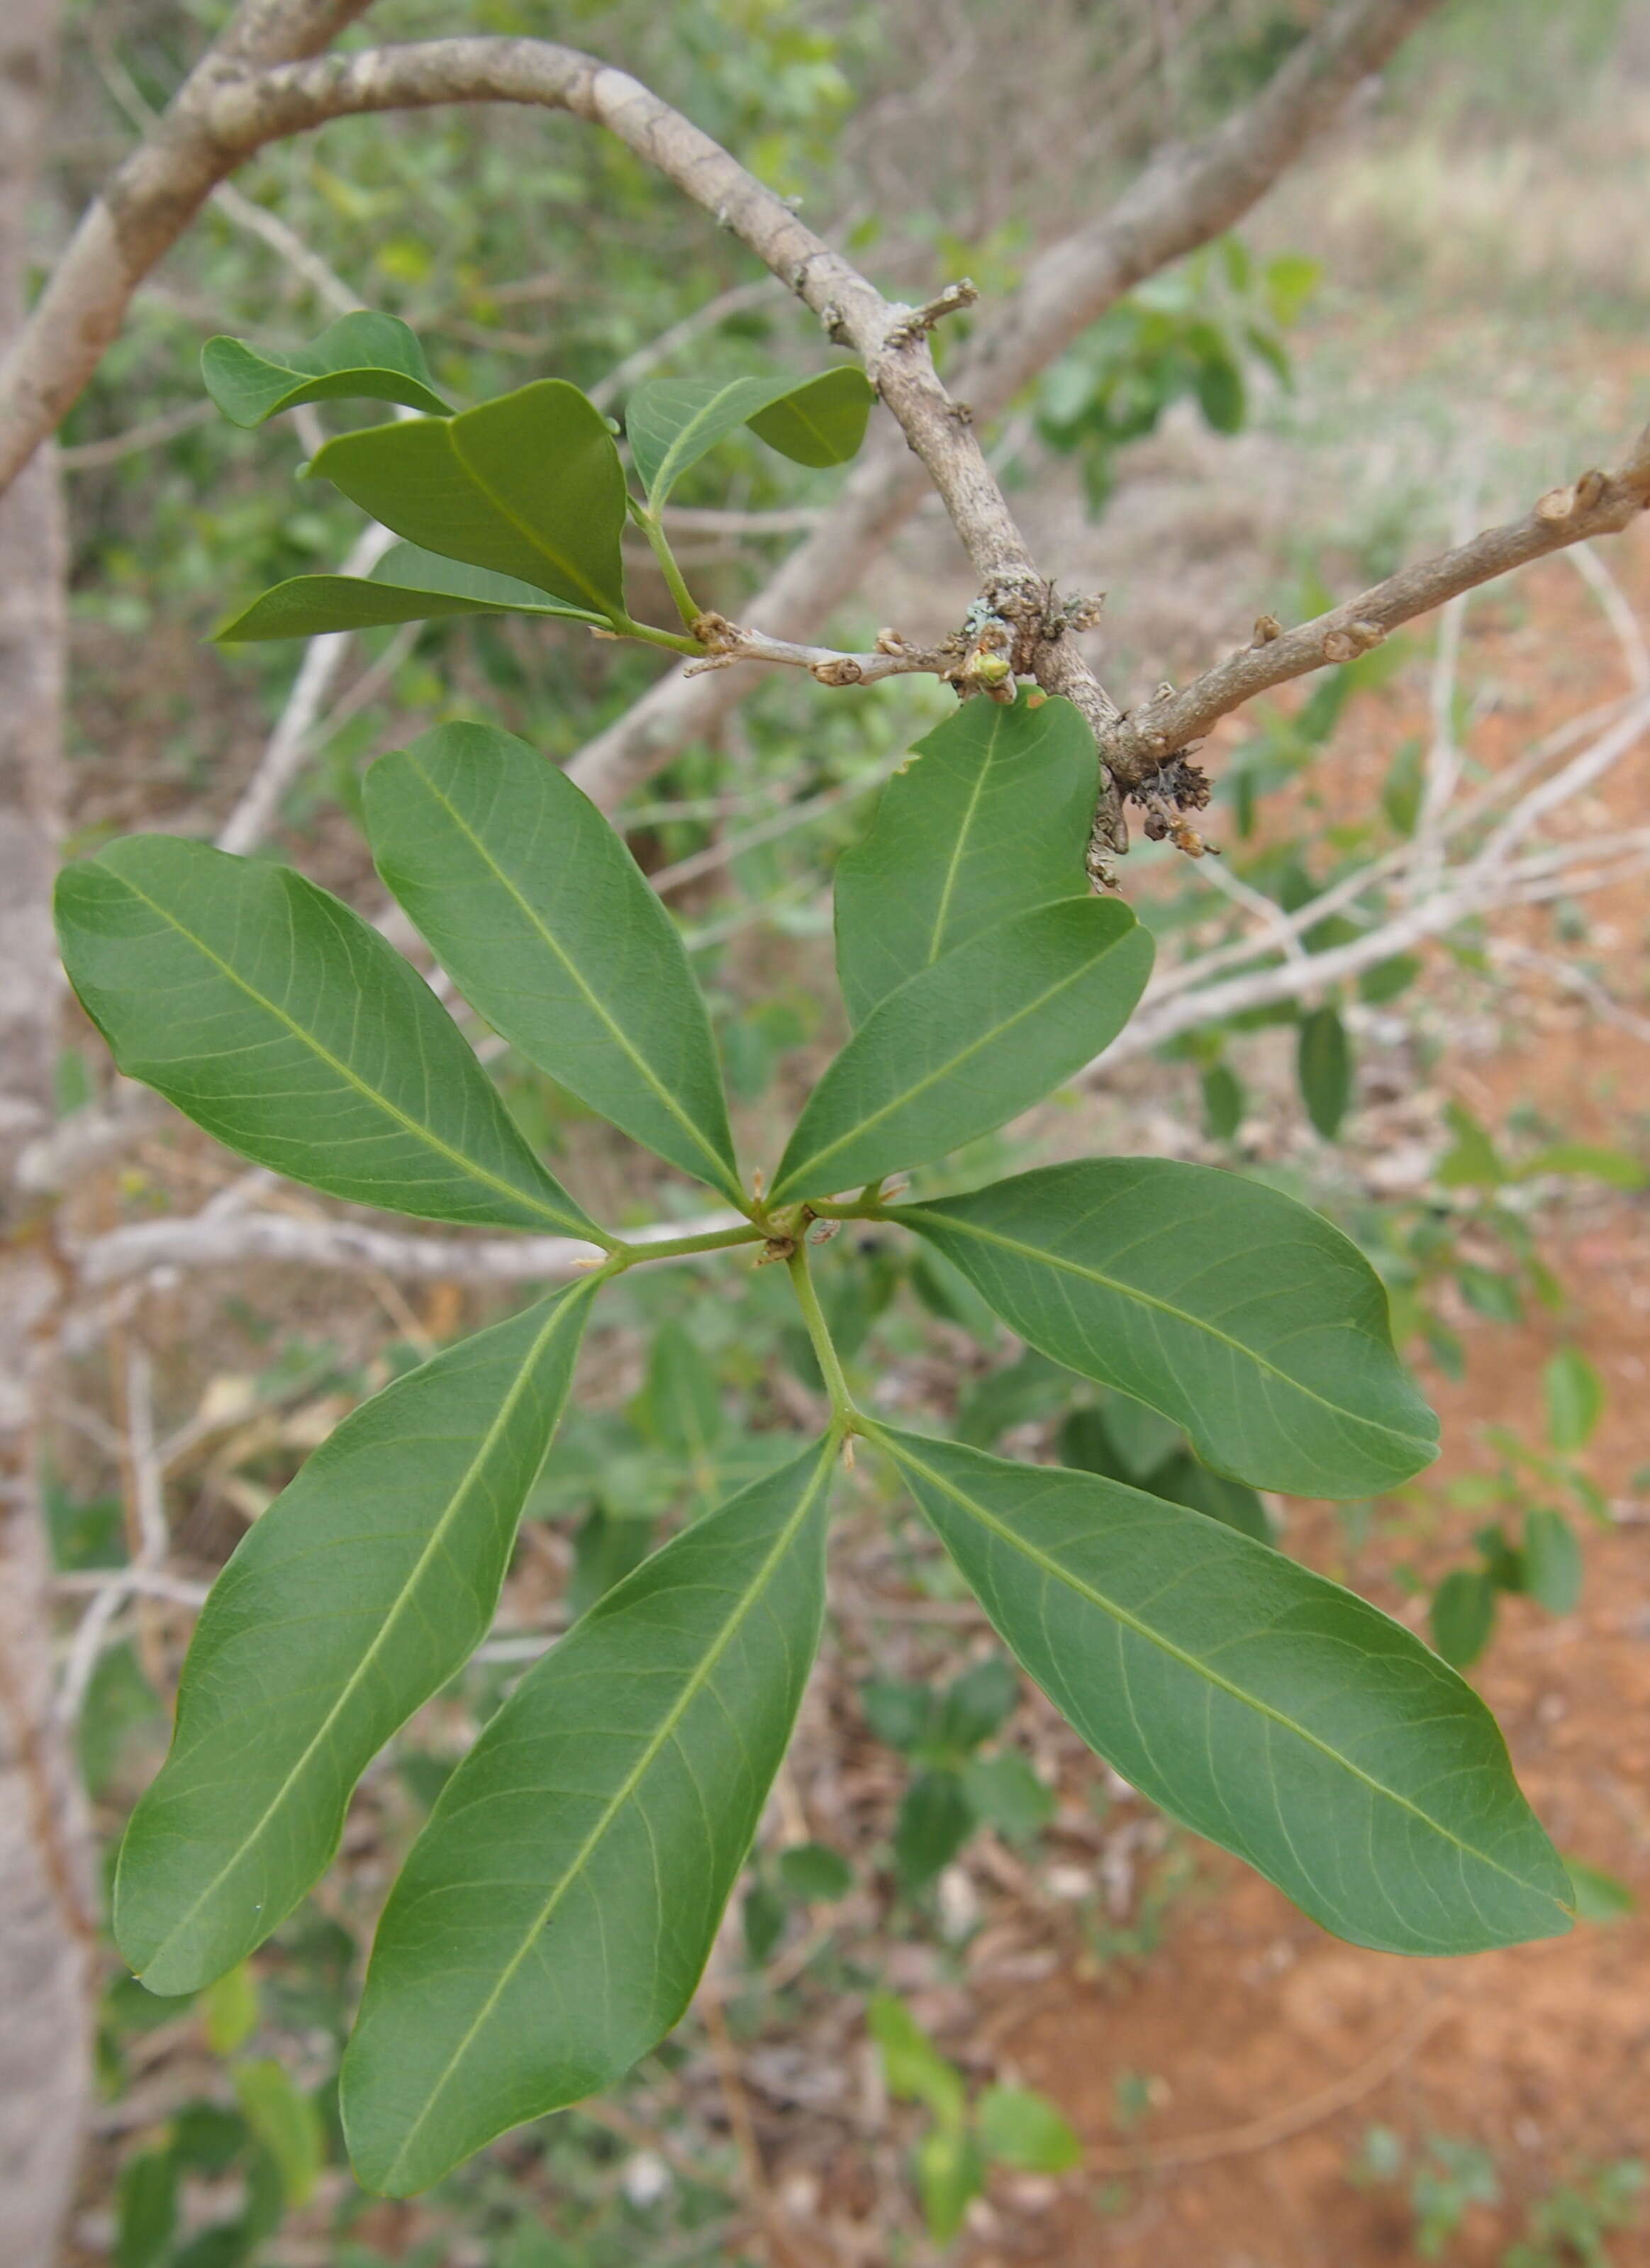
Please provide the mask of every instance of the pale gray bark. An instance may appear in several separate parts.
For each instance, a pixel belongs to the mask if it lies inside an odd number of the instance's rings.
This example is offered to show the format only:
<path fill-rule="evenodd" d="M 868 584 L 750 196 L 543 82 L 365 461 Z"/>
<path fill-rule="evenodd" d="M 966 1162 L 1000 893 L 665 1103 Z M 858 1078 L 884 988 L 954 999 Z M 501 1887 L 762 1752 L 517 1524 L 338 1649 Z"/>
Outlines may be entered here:
<path fill-rule="evenodd" d="M 70 2201 L 90 2087 L 91 1933 L 85 1911 L 88 1839 L 70 1762 L 52 1728 L 48 1566 L 36 1496 L 33 1411 L 40 1339 L 57 1296 L 49 1256 L 32 1236 L 26 1199 L 7 1207 L 10 1231 L 0 1270 L 0 2226 L 7 2268 L 48 2268 Z M 40 452 L 0 503 L 0 1182 L 8 1190 L 17 1154 L 49 1122 L 60 983 L 49 918 L 59 834 L 65 615 L 63 542 L 55 464 L 50 449 Z M 57 0 L 11 0 L 0 20 L 0 341 L 18 332 L 24 313 L 29 213 L 52 95 L 58 32 Z"/>

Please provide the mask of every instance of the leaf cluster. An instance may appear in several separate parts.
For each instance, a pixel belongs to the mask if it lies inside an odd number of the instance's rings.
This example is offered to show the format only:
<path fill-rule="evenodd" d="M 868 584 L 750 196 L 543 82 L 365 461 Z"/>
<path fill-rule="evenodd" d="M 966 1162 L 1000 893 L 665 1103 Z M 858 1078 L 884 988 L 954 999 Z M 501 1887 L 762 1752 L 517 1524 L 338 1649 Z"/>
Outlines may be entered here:
<path fill-rule="evenodd" d="M 1080 1160 L 955 1190 L 941 1163 L 1060 1087 L 1123 1029 L 1151 970 L 1152 940 L 1123 905 L 1088 895 L 1084 864 L 1097 759 L 1088 728 L 1064 702 L 968 703 L 916 748 L 838 876 L 835 940 L 848 1036 L 807 1095 L 770 1176 L 739 1157 L 711 1019 L 678 933 L 621 840 L 563 771 L 491 725 L 448 723 L 372 767 L 363 815 L 380 875 L 475 1011 L 534 1069 L 731 1209 L 734 1226 L 639 1245 L 599 1220 L 547 1169 L 446 1012 L 410 966 L 345 904 L 291 872 L 163 836 L 129 838 L 66 870 L 57 902 L 65 967 L 115 1059 L 239 1154 L 335 1197 L 432 1220 L 583 1238 L 595 1263 L 576 1280 L 398 1379 L 342 1424 L 240 1543 L 205 1605 L 184 1671 L 171 1756 L 130 1821 L 115 1885 L 118 1940 L 151 1991 L 180 1994 L 233 1970 L 325 1872 L 366 1763 L 464 1661 L 490 1625 L 524 1504 L 552 1447 L 587 1316 L 606 1289 L 645 1258 L 732 1251 L 784 1267 L 829 1410 L 821 1437 L 724 1475 L 724 1415 L 690 1345 L 662 1336 L 632 1422 L 700 1497 L 696 1517 L 625 1572 L 588 1563 L 585 1611 L 506 1699 L 446 1782 L 386 1903 L 342 2077 L 342 2121 L 361 2179 L 395 2195 L 421 2190 L 502 2130 L 606 2088 L 672 2029 L 691 1999 L 791 1734 L 824 1617 L 828 1514 L 845 1441 L 859 1435 L 908 1490 L 1012 1653 L 1096 1750 L 1164 1809 L 1249 1861 L 1325 1926 L 1361 1944 L 1436 1955 L 1553 1934 L 1569 1926 L 1570 1881 L 1514 1782 L 1499 1733 L 1473 1693 L 1408 1631 L 1259 1540 L 1254 1490 L 1356 1497 L 1402 1483 L 1434 1454 L 1437 1425 L 1393 1352 L 1383 1288 L 1357 1248 L 1313 1211 L 1239 1176 L 1148 1159 Z M 476 410 L 386 425 L 328 443 L 321 467 L 414 541 L 617 623 L 623 477 L 612 433 L 577 390 L 549 379 Z M 1105 1392 L 1065 1466 L 1029 1466 L 890 1424 L 814 1280 L 811 1241 L 844 1219 L 902 1237 L 1037 1354 Z M 919 1769 L 980 1811 L 1009 1686 L 1001 1660 L 957 1681 L 909 1736 Z M 794 388 L 765 402 L 669 397 L 637 457 L 654 487 L 737 413 L 829 422 L 842 407 Z M 232 363 L 241 390 L 324 383 L 333 365 L 259 372 Z M 410 390 L 409 351 L 373 366 Z M 354 333 L 332 361 L 363 369 Z M 888 1182 L 932 1168 L 903 1201 Z"/>

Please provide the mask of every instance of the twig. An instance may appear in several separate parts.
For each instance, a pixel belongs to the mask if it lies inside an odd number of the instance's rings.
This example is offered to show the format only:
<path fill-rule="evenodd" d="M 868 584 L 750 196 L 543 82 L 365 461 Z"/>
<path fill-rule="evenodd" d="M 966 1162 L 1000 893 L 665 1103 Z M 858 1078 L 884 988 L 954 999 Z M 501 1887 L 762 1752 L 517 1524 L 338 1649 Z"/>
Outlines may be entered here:
<path fill-rule="evenodd" d="M 87 443 L 60 448 L 55 460 L 60 469 L 68 473 L 98 469 L 132 453 L 159 446 L 217 418 L 217 413 L 213 404 L 204 401 L 156 416 L 121 433 Z"/>
<path fill-rule="evenodd" d="M 341 1219 L 300 1219 L 276 1213 L 250 1213 L 239 1218 L 213 1216 L 209 1206 L 192 1218 L 130 1224 L 87 1241 L 70 1254 L 85 1286 L 96 1289 L 160 1267 L 241 1266 L 249 1260 L 358 1272 L 370 1267 L 402 1279 L 482 1283 L 565 1280 L 600 1258 L 600 1248 L 571 1237 L 462 1238 L 393 1232 Z M 627 1241 L 638 1246 L 738 1226 L 740 1217 L 728 1210 L 683 1220 L 660 1221 L 627 1233 Z"/>
<path fill-rule="evenodd" d="M 1152 703 L 1121 724 L 1103 744 L 1108 760 L 1126 769 L 1165 757 L 1204 737 L 1217 721 L 1263 690 L 1326 666 L 1344 663 L 1381 643 L 1390 631 L 1475 587 L 1570 545 L 1626 528 L 1650 501 L 1650 428 L 1646 428 L 1617 472 L 1586 471 L 1573 485 L 1549 492 L 1522 519 L 1484 532 L 1447 552 L 1410 566 L 1352 600 L 1275 638 L 1244 647 L 1179 691 Z"/>

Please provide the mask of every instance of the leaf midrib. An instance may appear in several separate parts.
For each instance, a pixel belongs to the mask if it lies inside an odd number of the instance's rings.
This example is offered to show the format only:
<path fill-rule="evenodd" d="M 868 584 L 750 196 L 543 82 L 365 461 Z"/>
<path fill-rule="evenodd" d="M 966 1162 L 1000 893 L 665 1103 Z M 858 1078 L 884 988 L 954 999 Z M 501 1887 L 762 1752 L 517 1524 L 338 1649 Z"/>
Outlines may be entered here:
<path fill-rule="evenodd" d="M 365 1080 L 268 996 L 261 992 L 167 909 L 118 869 L 104 868 L 195 949 L 241 992 L 281 1023 L 354 1089 L 414 1137 L 475 1180 L 519 1203 L 534 1204 L 551 1223 L 580 1238 L 593 1224 L 561 1212 L 537 1195 L 522 1190 L 447 1144 L 431 1129 L 414 1119 Z"/>
<path fill-rule="evenodd" d="M 1155 1294 L 1111 1277 L 1091 1263 L 1075 1261 L 1050 1248 L 1024 1242 L 999 1230 L 989 1229 L 936 1205 L 890 1208 L 890 1217 L 906 1219 L 921 1232 L 917 1216 L 924 1214 L 954 1230 L 1014 1253 L 1019 1257 L 1088 1280 L 1099 1287 L 1150 1308 L 1212 1339 L 1338 1418 L 1352 1421 L 1411 1447 L 1435 1448 L 1435 1444 L 1422 1436 L 1405 1434 L 1394 1426 L 1332 1401 L 1259 1352 L 1209 1322 Z"/>
<path fill-rule="evenodd" d="M 597 603 L 603 622 L 612 622 L 622 603 L 622 585 L 617 595 L 603 592 L 573 559 L 564 555 L 494 490 L 467 453 L 458 431 L 463 420 L 461 416 L 449 421 L 449 443 L 462 470 L 477 490 L 537 553 L 562 571 Z"/>
<path fill-rule="evenodd" d="M 983 1049 L 991 1045 L 1101 964 L 1133 931 L 1126 928 L 1042 992 L 974 1040 L 951 1057 L 781 1175 L 770 1196 L 777 1202 L 805 1175 L 809 1174 L 847 1145 L 953 1073 Z M 864 1038 L 866 1027 L 862 1026 L 850 1047 Z M 897 995 L 888 994 L 878 1007 L 885 1007 Z"/>
<path fill-rule="evenodd" d="M 820 1447 L 814 1471 L 754 1579 L 728 1616 L 716 1641 L 703 1654 L 656 1732 L 566 1867 L 488 1997 L 429 2091 L 425 2103 L 410 2127 L 386 2176 L 386 2188 L 394 2183 L 431 2115 L 485 2024 L 490 2021 L 510 1984 L 622 1808 L 628 1803 L 695 1701 L 704 1689 L 739 1630 L 764 1594 L 778 1565 L 806 1524 L 829 1475 L 836 1442 L 829 1435 Z"/>
<path fill-rule="evenodd" d="M 589 1008 L 661 1105 L 717 1171 L 714 1184 L 742 1204 L 744 1195 L 732 1167 L 680 1104 L 591 987 L 571 955 L 491 852 L 490 848 L 409 751 L 408 761 L 434 801 L 447 814 L 456 829 L 469 841 L 482 860 L 569 975 Z"/>
<path fill-rule="evenodd" d="M 677 431 L 669 443 L 647 494 L 650 509 L 658 509 L 666 502 L 675 482 L 687 468 L 686 446 L 713 417 L 719 406 L 748 382 L 740 379 L 724 385 Z M 758 402 L 753 405 L 753 415 L 773 404 Z"/>
<path fill-rule="evenodd" d="M 512 1419 L 549 1344 L 570 1317 L 575 1316 L 595 1286 L 592 1280 L 556 1297 L 543 1327 L 523 1358 L 519 1370 L 410 1571 L 400 1594 L 328 1712 L 243 1840 L 148 1958 L 145 1971 L 162 1958 L 257 1844 L 376 1663 L 409 1606 L 428 1568 L 445 1545 L 446 1539 Z"/>
<path fill-rule="evenodd" d="M 1389 1800 L 1462 1852 L 1500 1874 L 1523 1890 L 1551 1898 L 1551 1894 L 1456 1834 L 1401 1793 L 1381 1782 L 1298 1721 L 1233 1683 L 1100 1592 L 910 1452 L 902 1438 L 877 1427 L 874 1434 L 895 1462 L 908 1464 L 1028 1560 L 1207 1683 L 1296 1737 L 1362 1784 L 1370 1792 Z"/>
<path fill-rule="evenodd" d="M 946 925 L 964 852 L 983 792 L 984 784 L 997 749 L 1001 733 L 1003 711 L 994 707 L 990 737 L 979 760 L 967 807 L 961 819 L 936 910 L 925 960 L 926 965 L 932 966 L 941 956 L 939 944 Z"/>

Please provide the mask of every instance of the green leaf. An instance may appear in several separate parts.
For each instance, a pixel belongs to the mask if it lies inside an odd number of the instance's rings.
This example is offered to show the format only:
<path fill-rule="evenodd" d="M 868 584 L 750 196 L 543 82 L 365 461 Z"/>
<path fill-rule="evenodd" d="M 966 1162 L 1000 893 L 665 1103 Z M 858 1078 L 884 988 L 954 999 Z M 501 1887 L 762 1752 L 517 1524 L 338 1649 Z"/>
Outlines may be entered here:
<path fill-rule="evenodd" d="M 814 468 L 826 468 L 851 460 L 860 447 L 875 392 L 858 366 L 841 365 L 792 390 L 747 420 L 757 438 L 791 460 Z"/>
<path fill-rule="evenodd" d="M 1105 1435 L 1123 1469 L 1115 1476 L 1142 1484 L 1184 1445 L 1179 1424 L 1130 1395 L 1114 1392 L 1106 1400 L 1103 1416 Z"/>
<path fill-rule="evenodd" d="M 1083 1737 L 1151 1800 L 1250 1863 L 1329 1930 L 1374 1948 L 1434 1955 L 1560 1934 L 1570 1926 L 1568 1877 L 1514 1782 L 1499 1732 L 1478 1697 L 1411 1634 L 1339 1587 L 1220 1524 L 1097 1476 L 1021 1465 L 877 1427 L 875 1431 L 1001 1635 Z"/>
<path fill-rule="evenodd" d="M 1242 1081 L 1227 1064 L 1217 1062 L 1202 1073 L 1201 1086 L 1205 1131 L 1212 1140 L 1229 1141 L 1235 1136 L 1242 1120 L 1246 1098 Z"/>
<path fill-rule="evenodd" d="M 160 2268 L 166 2259 L 177 2219 L 178 2167 L 171 2150 L 151 2149 L 129 2158 L 121 2169 L 116 2189 L 116 2228 L 114 2254 L 116 2268 Z"/>
<path fill-rule="evenodd" d="M 477 724 L 448 724 L 373 764 L 365 781 L 365 821 L 379 873 L 474 1007 L 528 1059 L 628 1134 L 735 1200 L 743 1200 L 709 1018 L 675 924 L 614 829 L 565 773 L 512 735 Z"/>
<path fill-rule="evenodd" d="M 741 1903 L 740 1918 L 748 1956 L 758 1967 L 766 1962 L 779 1944 L 786 1927 L 790 1911 L 783 1896 L 759 1881 L 748 1890 Z"/>
<path fill-rule="evenodd" d="M 825 1499 L 838 1445 L 832 1437 L 682 1533 L 597 1604 L 514 1690 L 449 1782 L 397 1881 L 379 1925 L 361 2012 L 343 2070 L 343 2117 L 357 2172 L 367 2185 L 401 2196 L 423 2188 L 505 2128 L 596 2092 L 619 2077 L 679 2020 L 698 1980 L 792 1727 L 822 1620 Z"/>
<path fill-rule="evenodd" d="M 1646 1185 L 1646 1168 L 1639 1159 L 1618 1149 L 1580 1143 L 1559 1143 L 1539 1151 L 1517 1169 L 1516 1178 L 1525 1180 L 1546 1174 L 1577 1174 L 1599 1179 L 1611 1186 L 1634 1191 Z"/>
<path fill-rule="evenodd" d="M 1423 963 L 1415 955 L 1397 954 L 1365 969 L 1358 979 L 1359 998 L 1368 1005 L 1382 1005 L 1400 996 L 1416 982 L 1422 973 Z"/>
<path fill-rule="evenodd" d="M 1579 1349 L 1562 1348 L 1545 1366 L 1543 1375 L 1548 1437 L 1553 1450 L 1560 1454 L 1572 1454 L 1586 1447 L 1602 1414 L 1605 1396 L 1604 1384 L 1595 1367 Z"/>
<path fill-rule="evenodd" d="M 1069 1368 L 1143 1401 L 1186 1430 L 1200 1459 L 1217 1471 L 1261 1488 L 1337 1498 L 1379 1492 L 1418 1470 L 1436 1454 L 1437 1423 L 1392 1348 L 1385 1290 L 1359 1249 L 1322 1218 L 1273 1190 L 1219 1170 L 1172 1161 L 1140 1159 L 1082 1161 L 1036 1170 L 969 1194 L 891 1211 L 951 1258 L 1016 1334 Z"/>
<path fill-rule="evenodd" d="M 603 1241 L 588 1218 L 536 1160 L 463 1037 L 419 975 L 352 909 L 290 870 L 165 836 L 128 837 L 60 875 L 55 904 L 62 954 L 71 983 L 125 1074 L 151 1085 L 230 1149 L 337 1197 L 430 1219 L 563 1232 Z"/>
<path fill-rule="evenodd" d="M 725 1427 L 718 1377 L 681 1323 L 667 1322 L 658 1329 L 651 1346 L 639 1413 L 652 1440 L 676 1457 L 694 1463 L 708 1460 Z"/>
<path fill-rule="evenodd" d="M 1204 419 L 1212 430 L 1226 436 L 1241 431 L 1247 416 L 1246 389 L 1241 371 L 1227 352 L 1208 354 L 1198 362 L 1195 383 L 1197 400 Z"/>
<path fill-rule="evenodd" d="M 247 2124 L 277 2165 L 286 2206 L 296 2211 L 309 2201 L 326 2159 L 324 2132 L 317 2107 L 312 2096 L 297 2087 L 279 2061 L 262 2059 L 234 2066 L 231 2076 Z"/>
<path fill-rule="evenodd" d="M 1443 1660 L 1457 1669 L 1468 1668 L 1480 1657 L 1492 1633 L 1497 1610 L 1495 1582 L 1481 1569 L 1456 1569 L 1444 1578 L 1433 1596 L 1428 1616 L 1434 1646 Z"/>
<path fill-rule="evenodd" d="M 604 417 L 578 389 L 561 380 L 541 380 L 453 417 L 423 418 L 335 437 L 317 453 L 309 469 L 330 481 L 383 525 L 430 550 L 526 582 L 572 605 L 616 621 L 625 615 L 620 541 L 626 517 L 624 479 L 615 444 Z"/>
<path fill-rule="evenodd" d="M 902 1798 L 895 1822 L 893 1843 L 895 1870 L 902 1886 L 913 1891 L 934 1879 L 953 1860 L 978 1822 L 957 1772 L 942 1768 L 924 1771 L 912 1779 Z"/>
<path fill-rule="evenodd" d="M 836 1903 L 847 1896 L 853 1885 L 852 1869 L 838 1852 L 823 1843 L 811 1842 L 791 1846 L 778 1854 L 777 1869 L 781 1883 L 790 1896 L 807 1903 Z"/>
<path fill-rule="evenodd" d="M 652 1549 L 655 1522 L 652 1516 L 615 1515 L 599 1503 L 580 1524 L 573 1542 L 573 1563 L 566 1599 L 572 1614 L 580 1615 L 644 1562 Z"/>
<path fill-rule="evenodd" d="M 608 616 L 550 599 L 534 585 L 401 542 L 393 546 L 368 578 L 331 575 L 297 577 L 275 586 L 214 630 L 213 640 L 226 644 L 314 636 L 460 615 L 525 614 L 546 618 L 604 624 Z"/>
<path fill-rule="evenodd" d="M 1020 1697 L 1020 1682 L 1013 1668 L 1001 1654 L 994 1653 L 956 1677 L 943 1697 L 937 1717 L 932 1738 L 940 1747 L 964 1752 L 971 1750 L 998 1731 L 1012 1713 Z"/>
<path fill-rule="evenodd" d="M 207 2044 L 213 2053 L 226 2057 L 243 2046 L 257 2027 L 261 2010 L 256 1983 L 248 1963 L 243 1962 L 214 1980 L 203 1992 L 202 2004 Z"/>
<path fill-rule="evenodd" d="M 1613 1874 L 1569 1857 L 1565 1862 L 1574 1894 L 1573 1903 L 1578 1919 L 1598 1926 L 1609 1926 L 1636 1911 L 1636 1897 L 1632 1887 Z"/>
<path fill-rule="evenodd" d="M 1015 1750 L 1006 1749 L 989 1757 L 972 1756 L 962 1770 L 963 1792 L 976 1812 L 988 1824 L 1012 1841 L 1028 1841 L 1050 1822 L 1057 1807 L 1055 1793 L 1040 1779 L 1027 1759 Z"/>
<path fill-rule="evenodd" d="M 630 394 L 625 409 L 626 437 L 652 512 L 660 511 L 681 477 L 721 440 L 747 423 L 764 442 L 793 460 L 821 468 L 846 461 L 858 452 L 875 393 L 858 367 L 843 365 L 809 379 L 748 377 L 715 383 L 668 379 L 648 381 Z"/>
<path fill-rule="evenodd" d="M 1024 694 L 1011 706 L 973 699 L 917 743 L 905 766 L 884 786 L 870 829 L 838 861 L 834 886 L 837 980 L 855 1026 L 908 977 L 1004 919 L 1081 894 L 1098 778 L 1094 738 L 1079 711 L 1062 698 L 1033 708 Z"/>
<path fill-rule="evenodd" d="M 954 2066 L 942 2057 L 902 2003 L 891 1994 L 880 1991 L 872 1996 L 867 2011 L 867 2026 L 880 2052 L 885 2084 L 895 2100 L 923 2102 L 945 2127 L 960 2126 L 966 2105 L 961 2077 Z"/>
<path fill-rule="evenodd" d="M 593 1287 L 587 1281 L 462 1343 L 387 1388 L 343 1422 L 242 1540 L 207 1600 L 185 1663 L 171 1755 L 133 1815 L 122 1850 L 115 1890 L 115 1936 L 129 1963 L 158 1994 L 189 1991 L 227 1971 L 273 1931 L 331 1861 L 355 1781 L 387 1738 L 460 1668 L 489 1627 L 523 1504 L 564 1404 Z"/>
<path fill-rule="evenodd" d="M 902 1752 L 912 1751 L 924 1740 L 934 1712 L 934 1702 L 929 1688 L 920 1683 L 885 1679 L 869 1679 L 859 1687 L 859 1699 L 867 1723 L 877 1739 Z"/>
<path fill-rule="evenodd" d="M 932 2240 L 940 2246 L 948 2245 L 962 2227 L 969 2204 L 983 2190 L 983 2168 L 976 2144 L 964 2129 L 937 2126 L 921 2138 L 913 2154 L 914 2171 L 926 2227 Z"/>
<path fill-rule="evenodd" d="M 1246 1484 L 1231 1481 L 1210 1469 L 1190 1454 L 1182 1454 L 1153 1474 L 1147 1484 L 1152 1493 L 1192 1508 L 1264 1543 L 1272 1541 L 1271 1524 L 1260 1495 Z"/>
<path fill-rule="evenodd" d="M 248 429 L 299 404 L 334 399 L 372 399 L 400 404 L 438 416 L 447 416 L 449 407 L 433 389 L 421 343 L 408 326 L 395 317 L 364 311 L 349 313 L 329 326 L 309 348 L 289 352 L 254 348 L 227 335 L 209 339 L 202 352 L 202 373 L 206 391 L 222 414 L 236 425 Z"/>
<path fill-rule="evenodd" d="M 1349 1038 L 1337 1009 L 1326 1005 L 1300 1018 L 1298 1035 L 1297 1072 L 1300 1093 L 1312 1124 L 1325 1139 L 1335 1138 L 1352 1094 L 1352 1064 Z"/>
<path fill-rule="evenodd" d="M 1550 1613 L 1559 1616 L 1573 1612 L 1580 1601 L 1584 1582 L 1581 1550 L 1573 1529 L 1560 1511 L 1538 1506 L 1527 1513 L 1524 1526 L 1522 1564 L 1525 1589 Z"/>
<path fill-rule="evenodd" d="M 1055 2106 L 1044 2095 L 1024 2088 L 996 2086 L 984 2090 L 976 2109 L 978 2139 L 987 2159 L 1034 2172 L 1055 2175 L 1069 2172 L 1081 2164 L 1083 2153 L 1079 2139 Z"/>
<path fill-rule="evenodd" d="M 1459 1102 L 1452 1100 L 1445 1103 L 1445 1119 L 1454 1138 L 1451 1148 L 1439 1162 L 1434 1176 L 1445 1188 L 1472 1187 L 1492 1189 L 1502 1185 L 1508 1174 L 1492 1138 L 1479 1121 Z"/>
<path fill-rule="evenodd" d="M 1006 1123 L 1097 1056 L 1120 1031 L 1143 990 L 1152 962 L 1152 940 L 1127 908 L 1114 900 L 1074 897 L 998 924 L 913 976 L 880 1002 L 821 1076 L 792 1136 L 770 1194 L 774 1203 L 824 1195 L 925 1162 Z"/>

